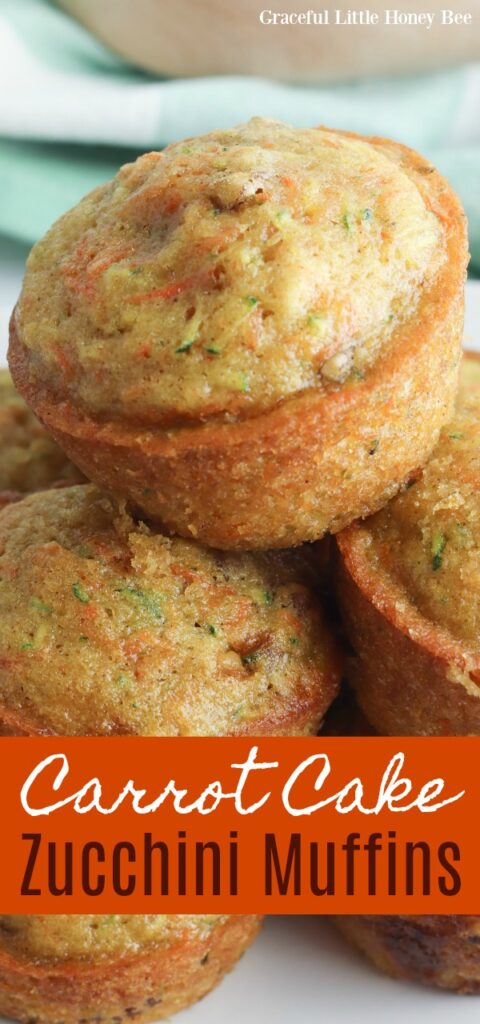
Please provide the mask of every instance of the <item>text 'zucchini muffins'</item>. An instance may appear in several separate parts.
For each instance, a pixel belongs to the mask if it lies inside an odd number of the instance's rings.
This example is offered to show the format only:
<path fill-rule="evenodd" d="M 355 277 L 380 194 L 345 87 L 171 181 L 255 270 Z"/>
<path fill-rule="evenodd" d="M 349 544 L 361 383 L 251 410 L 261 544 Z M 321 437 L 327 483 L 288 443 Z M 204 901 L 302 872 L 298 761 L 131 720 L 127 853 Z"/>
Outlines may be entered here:
<path fill-rule="evenodd" d="M 458 200 L 434 168 L 414 152 L 393 142 L 322 129 L 297 129 L 257 118 L 246 125 L 178 143 L 123 167 L 112 181 L 99 187 L 56 223 L 30 255 L 22 292 L 11 323 L 10 364 L 17 386 L 57 440 L 90 477 L 175 532 L 220 548 L 284 547 L 317 538 L 379 508 L 428 455 L 452 410 L 461 340 L 466 249 L 465 220 Z"/>
<path fill-rule="evenodd" d="M 19 497 L 23 494 L 68 483 L 73 484 L 81 481 L 84 477 L 72 464 L 45 431 L 23 400 L 15 390 L 8 371 L 0 369 L 0 506 Z"/>
<path fill-rule="evenodd" d="M 362 708 L 378 732 L 394 735 L 480 734 L 480 363 L 474 355 L 464 357 L 456 414 L 444 431 L 430 460 L 411 482 L 411 486 L 367 522 L 354 525 L 337 538 L 340 555 L 338 590 L 350 641 L 355 653 L 348 670 Z"/>
<path fill-rule="evenodd" d="M 334 641 L 324 620 L 311 569 L 303 553 L 230 554 L 202 549 L 197 543 L 152 533 L 143 523 L 137 524 L 109 498 L 90 484 L 32 495 L 0 513 L 0 720 L 11 731 L 68 735 L 114 734 L 151 735 L 314 734 L 338 689 L 339 661 Z"/>
<path fill-rule="evenodd" d="M 214 987 L 234 965 L 256 936 L 261 918 L 250 916 L 124 915 L 87 915 L 14 916 L 2 915 L 0 919 L 0 1014 L 31 1024 L 120 1024 L 131 1019 L 138 1022 L 160 1020 L 198 1000 Z"/>

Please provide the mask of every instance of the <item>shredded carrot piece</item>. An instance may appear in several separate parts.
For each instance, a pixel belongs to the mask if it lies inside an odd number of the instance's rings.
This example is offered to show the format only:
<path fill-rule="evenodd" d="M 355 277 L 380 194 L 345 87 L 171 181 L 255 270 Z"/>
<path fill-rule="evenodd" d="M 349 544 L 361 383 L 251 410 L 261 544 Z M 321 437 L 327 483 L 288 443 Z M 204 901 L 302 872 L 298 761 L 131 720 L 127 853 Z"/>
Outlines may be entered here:
<path fill-rule="evenodd" d="M 303 627 L 301 621 L 291 612 L 286 609 L 283 613 L 283 617 L 290 627 L 297 631 L 302 632 Z"/>
<path fill-rule="evenodd" d="M 63 349 L 57 347 L 56 352 L 56 362 L 60 365 L 64 372 L 67 377 L 71 377 L 73 374 L 73 365 L 68 356 Z"/>
<path fill-rule="evenodd" d="M 139 346 L 137 353 L 138 357 L 148 358 L 151 354 L 151 342 L 147 342 Z"/>
<path fill-rule="evenodd" d="M 341 145 L 337 142 L 323 138 L 322 141 L 322 145 L 323 145 L 330 148 L 339 149 Z"/>
<path fill-rule="evenodd" d="M 123 646 L 124 651 L 127 656 L 139 654 L 147 644 L 151 643 L 152 635 L 150 630 L 141 630 L 126 643 Z"/>
<path fill-rule="evenodd" d="M 136 304 L 157 299 L 162 299 L 167 300 L 175 297 L 199 285 L 208 281 L 208 279 L 214 276 L 215 268 L 205 273 L 191 276 L 179 281 L 174 281 L 160 288 L 153 289 L 147 292 L 139 293 L 128 296 L 127 301 Z"/>
<path fill-rule="evenodd" d="M 82 609 L 82 615 L 84 618 L 93 620 L 97 618 L 98 614 L 98 608 L 93 604 L 89 603 L 84 605 Z"/>
<path fill-rule="evenodd" d="M 449 225 L 451 221 L 451 213 L 442 210 L 428 197 L 424 197 L 425 204 L 430 211 L 444 224 Z"/>
<path fill-rule="evenodd" d="M 86 272 L 86 268 L 89 262 L 95 255 L 87 245 L 86 239 L 82 239 L 78 244 L 72 257 L 62 268 L 62 272 L 66 278 L 71 289 L 78 294 L 84 294 L 88 297 L 92 297 L 94 293 L 93 283 L 85 279 Z"/>
<path fill-rule="evenodd" d="M 194 582 L 198 577 L 198 573 L 194 572 L 187 567 L 178 563 L 173 563 L 170 567 L 171 574 L 182 579 L 185 583 L 189 584 Z"/>
<path fill-rule="evenodd" d="M 134 250 L 132 244 L 113 251 L 105 256 L 102 260 L 96 260 L 91 262 L 86 268 L 86 272 L 89 277 L 95 277 L 107 269 L 113 264 L 122 260 L 131 255 Z"/>
<path fill-rule="evenodd" d="M 223 251 L 228 245 L 237 240 L 241 233 L 241 229 L 238 227 L 233 227 L 220 233 L 210 236 L 205 236 L 198 244 L 198 248 L 205 251 L 211 251 L 216 249 L 219 252 Z"/>

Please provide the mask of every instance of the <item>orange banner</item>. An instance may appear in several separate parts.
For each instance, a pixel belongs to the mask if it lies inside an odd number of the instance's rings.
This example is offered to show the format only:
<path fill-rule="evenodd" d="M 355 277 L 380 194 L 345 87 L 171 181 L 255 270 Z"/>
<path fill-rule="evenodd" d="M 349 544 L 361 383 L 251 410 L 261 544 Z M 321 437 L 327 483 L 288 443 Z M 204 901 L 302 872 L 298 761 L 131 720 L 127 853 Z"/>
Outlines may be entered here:
<path fill-rule="evenodd" d="M 350 913 L 480 914 L 478 829 L 480 738 L 151 738 L 1 738 L 0 765 L 2 784 L 2 871 L 0 875 L 1 913 Z"/>

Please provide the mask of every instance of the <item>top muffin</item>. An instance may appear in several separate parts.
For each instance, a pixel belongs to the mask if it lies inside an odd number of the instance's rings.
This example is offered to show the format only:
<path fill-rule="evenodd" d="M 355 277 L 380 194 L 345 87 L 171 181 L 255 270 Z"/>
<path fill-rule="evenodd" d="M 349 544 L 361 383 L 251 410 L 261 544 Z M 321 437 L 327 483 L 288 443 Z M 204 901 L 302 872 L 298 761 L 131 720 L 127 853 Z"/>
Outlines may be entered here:
<path fill-rule="evenodd" d="M 418 184 L 426 169 L 402 162 L 402 153 L 380 140 L 371 141 L 321 129 L 295 129 L 274 121 L 254 119 L 250 123 L 170 146 L 162 153 L 150 153 L 123 167 L 112 181 L 96 189 L 55 225 L 31 253 L 16 316 L 17 329 L 31 359 L 30 372 L 63 397 L 69 395 L 93 417 L 177 426 L 213 418 L 229 421 L 251 417 L 313 387 L 327 389 L 364 372 L 400 323 L 413 315 L 421 297 L 446 258 L 443 226 Z"/>
<path fill-rule="evenodd" d="M 362 527 L 369 532 L 368 558 L 371 566 L 388 575 L 425 618 L 441 627 L 458 640 L 466 642 L 471 649 L 480 654 L 480 397 L 480 360 L 467 356 L 462 363 L 460 392 L 454 417 L 443 431 L 433 456 L 408 489 Z"/>

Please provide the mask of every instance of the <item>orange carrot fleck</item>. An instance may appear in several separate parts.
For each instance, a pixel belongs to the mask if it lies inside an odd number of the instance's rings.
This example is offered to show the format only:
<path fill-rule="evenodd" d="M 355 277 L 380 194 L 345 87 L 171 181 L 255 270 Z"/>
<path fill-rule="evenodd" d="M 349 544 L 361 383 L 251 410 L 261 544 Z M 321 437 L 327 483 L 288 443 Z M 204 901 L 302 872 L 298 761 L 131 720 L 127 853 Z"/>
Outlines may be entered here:
<path fill-rule="evenodd" d="M 132 254 L 134 250 L 132 245 L 127 245 L 107 253 L 103 259 L 91 261 L 86 268 L 86 273 L 91 277 L 95 277 L 111 266 Z"/>
<path fill-rule="evenodd" d="M 95 620 L 98 616 L 98 608 L 93 604 L 89 603 L 84 606 L 82 610 L 82 614 L 86 619 Z"/>
<path fill-rule="evenodd" d="M 137 355 L 141 358 L 149 358 L 151 354 L 151 342 L 146 342 L 139 346 L 137 351 Z"/>
<path fill-rule="evenodd" d="M 198 573 L 194 572 L 187 567 L 183 565 L 178 563 L 173 563 L 170 568 L 171 574 L 182 579 L 185 583 L 190 584 L 194 582 L 198 577 Z"/>
<path fill-rule="evenodd" d="M 70 359 L 65 351 L 61 348 L 57 348 L 55 353 L 57 362 L 64 372 L 67 378 L 71 378 L 73 375 L 73 365 Z"/>
<path fill-rule="evenodd" d="M 301 632 L 303 627 L 301 622 L 298 617 L 288 610 L 283 610 L 282 616 L 290 627 L 295 631 Z"/>
<path fill-rule="evenodd" d="M 178 281 L 174 281 L 160 288 L 153 289 L 147 292 L 133 294 L 126 299 L 133 304 L 139 304 L 143 302 L 158 299 L 168 300 L 190 290 L 195 287 L 208 282 L 215 274 L 215 267 L 205 272 L 188 277 Z"/>

